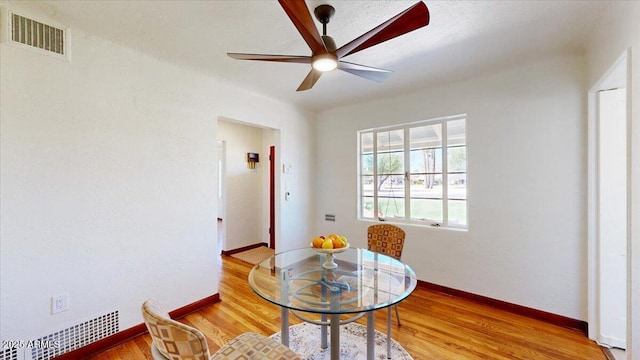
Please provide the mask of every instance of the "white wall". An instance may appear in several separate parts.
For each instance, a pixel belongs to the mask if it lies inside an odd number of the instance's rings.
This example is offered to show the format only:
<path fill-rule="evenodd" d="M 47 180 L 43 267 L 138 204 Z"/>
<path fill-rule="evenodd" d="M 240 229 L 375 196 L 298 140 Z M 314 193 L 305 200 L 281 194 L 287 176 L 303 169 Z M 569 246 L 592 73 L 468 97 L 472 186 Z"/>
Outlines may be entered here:
<path fill-rule="evenodd" d="M 477 77 L 470 80 L 379 101 L 348 106 L 320 113 L 318 124 L 318 144 L 333 144 L 318 150 L 318 233 L 334 232 L 345 233 L 356 246 L 366 246 L 366 227 L 372 223 L 357 220 L 356 175 L 356 132 L 362 129 L 393 124 L 398 124 L 463 113 L 467 114 L 469 232 L 403 225 L 408 235 L 402 259 L 412 266 L 421 280 L 578 319 L 586 319 L 587 306 L 586 301 L 585 160 L 586 107 L 583 80 L 584 69 L 582 57 L 565 57 Z M 326 222 L 319 217 L 326 213 L 336 213 L 336 223 Z"/>
<path fill-rule="evenodd" d="M 631 321 L 628 330 L 627 348 L 628 358 L 633 359 L 640 358 L 640 205 L 640 157 L 640 125 L 640 71 L 640 16 L 640 2 L 613 2 L 609 11 L 602 15 L 599 26 L 594 29 L 587 58 L 588 88 L 593 87 L 627 48 L 631 50 L 630 97 L 631 122 L 629 131 L 630 135 L 630 170 L 631 198 L 629 202 L 631 214 L 630 218 L 631 240 L 627 254 L 631 265 L 628 275 L 630 298 L 628 317 Z"/>
<path fill-rule="evenodd" d="M 280 207 L 281 211 L 276 210 L 276 246 L 277 252 L 308 246 L 309 240 L 314 233 L 315 224 L 314 220 L 317 215 L 317 179 L 315 161 L 315 157 L 317 138 L 316 123 L 316 115 L 311 123 L 295 122 L 289 123 L 288 132 L 276 133 L 276 141 L 284 144 L 290 141 L 294 142 L 295 146 L 282 146 L 276 154 L 276 182 L 280 187 L 276 189 L 276 209 Z M 282 164 L 291 165 L 292 171 L 286 174 L 282 173 Z M 285 190 L 290 192 L 291 196 L 285 202 L 284 197 Z M 293 138 L 289 138 L 290 134 L 296 134 Z"/>
<path fill-rule="evenodd" d="M 72 62 L 66 62 L 3 43 L 0 47 L 0 197 L 0 260 L 2 276 L 0 282 L 0 332 L 3 340 L 28 340 L 51 333 L 114 310 L 120 310 L 121 330 L 142 323 L 139 308 L 145 297 L 157 297 L 170 311 L 218 292 L 216 235 L 217 169 L 216 135 L 218 117 L 227 117 L 279 129 L 283 160 L 301 164 L 303 171 L 291 176 L 301 192 L 296 201 L 283 203 L 278 221 L 287 220 L 280 228 L 278 241 L 289 247 L 310 236 L 312 216 L 308 207 L 312 197 L 312 173 L 311 164 L 313 115 L 273 100 L 244 93 L 229 85 L 217 82 L 203 74 L 177 67 L 109 42 L 72 30 Z M 55 315 L 50 315 L 50 296 L 63 292 L 70 294 L 70 311 Z M 47 22 L 47 14 L 32 14 Z M 14 9 L 21 3 L 10 3 Z"/>
<path fill-rule="evenodd" d="M 224 218 L 226 231 L 225 243 L 226 247 L 222 249 L 227 251 L 262 242 L 268 241 L 268 234 L 263 233 L 264 218 L 263 205 L 265 198 L 263 190 L 264 172 L 268 172 L 268 158 L 263 151 L 263 132 L 268 130 L 229 121 L 218 121 L 218 140 L 226 141 L 226 217 Z M 247 152 L 259 153 L 260 160 L 255 169 L 248 168 L 247 157 Z"/>

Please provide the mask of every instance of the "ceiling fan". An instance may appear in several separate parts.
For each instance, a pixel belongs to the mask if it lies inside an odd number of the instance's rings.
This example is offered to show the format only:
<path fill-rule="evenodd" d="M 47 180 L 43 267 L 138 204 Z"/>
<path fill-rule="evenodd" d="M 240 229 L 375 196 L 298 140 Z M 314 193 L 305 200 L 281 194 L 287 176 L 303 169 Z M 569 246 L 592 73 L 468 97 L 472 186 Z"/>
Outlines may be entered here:
<path fill-rule="evenodd" d="M 280 4 L 312 51 L 312 56 L 266 55 L 259 54 L 227 53 L 231 58 L 242 60 L 252 60 L 299 63 L 311 64 L 312 68 L 296 91 L 301 91 L 311 89 L 320 77 L 323 72 L 339 69 L 364 78 L 378 82 L 382 82 L 390 75 L 391 71 L 352 63 L 340 60 L 344 57 L 425 26 L 429 24 L 429 12 L 425 4 L 421 1 L 357 38 L 337 49 L 333 39 L 326 34 L 327 24 L 336 10 L 330 5 L 320 5 L 314 9 L 315 18 L 323 25 L 323 35 L 320 36 L 304 0 L 279 0 Z"/>

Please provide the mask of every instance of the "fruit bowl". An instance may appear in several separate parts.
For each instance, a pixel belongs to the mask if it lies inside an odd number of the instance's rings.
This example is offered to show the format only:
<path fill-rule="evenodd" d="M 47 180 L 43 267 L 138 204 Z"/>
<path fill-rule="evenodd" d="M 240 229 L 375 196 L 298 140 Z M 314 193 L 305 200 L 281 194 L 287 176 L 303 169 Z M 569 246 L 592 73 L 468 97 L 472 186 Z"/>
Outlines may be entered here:
<path fill-rule="evenodd" d="M 313 247 L 313 244 L 310 244 L 311 248 L 315 251 L 319 253 L 326 254 L 332 254 L 344 252 L 346 250 L 350 247 L 350 244 L 348 242 L 346 246 L 341 248 L 327 249 Z"/>
<path fill-rule="evenodd" d="M 313 247 L 313 244 L 311 244 L 311 248 L 315 251 L 320 254 L 325 254 L 325 262 L 321 265 L 326 269 L 334 269 L 338 267 L 338 264 L 334 260 L 334 254 L 343 252 L 350 247 L 349 242 L 345 247 L 332 249 L 326 249 Z"/>

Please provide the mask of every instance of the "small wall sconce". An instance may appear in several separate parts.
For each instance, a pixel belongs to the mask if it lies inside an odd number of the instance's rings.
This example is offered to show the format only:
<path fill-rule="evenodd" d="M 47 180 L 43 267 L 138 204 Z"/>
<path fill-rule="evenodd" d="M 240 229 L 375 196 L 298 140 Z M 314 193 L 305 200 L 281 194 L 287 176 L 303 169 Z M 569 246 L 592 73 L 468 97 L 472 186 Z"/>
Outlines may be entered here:
<path fill-rule="evenodd" d="M 259 161 L 259 154 L 257 153 L 249 153 L 247 154 L 248 168 L 251 169 L 255 169 L 256 167 L 256 163 L 260 162 Z"/>

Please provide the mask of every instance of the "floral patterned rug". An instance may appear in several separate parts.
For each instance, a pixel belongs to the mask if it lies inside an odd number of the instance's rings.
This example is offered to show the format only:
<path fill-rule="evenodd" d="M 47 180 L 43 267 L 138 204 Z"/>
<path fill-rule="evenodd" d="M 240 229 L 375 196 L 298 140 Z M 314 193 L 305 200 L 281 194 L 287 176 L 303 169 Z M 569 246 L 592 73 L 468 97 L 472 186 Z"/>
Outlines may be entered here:
<path fill-rule="evenodd" d="M 330 360 L 330 347 L 324 350 L 320 346 L 320 326 L 308 323 L 302 323 L 290 327 L 290 342 L 289 347 L 300 355 L 306 360 Z M 340 360 L 353 360 L 366 359 L 366 326 L 355 323 L 350 323 L 340 327 Z M 375 359 L 383 360 L 387 359 L 387 335 L 376 330 L 375 337 Z M 399 343 L 392 339 L 391 352 L 390 360 L 414 360 Z M 280 340 L 280 332 L 270 336 L 275 339 Z M 328 341 L 330 346 L 330 338 Z"/>

